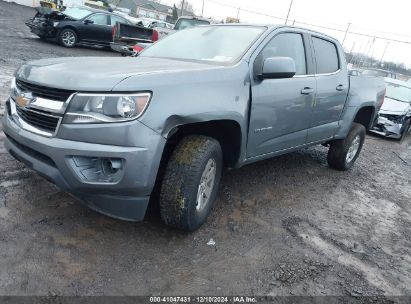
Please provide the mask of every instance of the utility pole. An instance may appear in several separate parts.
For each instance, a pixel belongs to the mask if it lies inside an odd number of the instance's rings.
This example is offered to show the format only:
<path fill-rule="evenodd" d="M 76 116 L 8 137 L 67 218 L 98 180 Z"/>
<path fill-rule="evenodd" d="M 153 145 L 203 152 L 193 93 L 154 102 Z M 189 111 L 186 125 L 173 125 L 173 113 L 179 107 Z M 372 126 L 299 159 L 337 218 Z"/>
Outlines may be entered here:
<path fill-rule="evenodd" d="M 351 25 L 351 23 L 348 23 L 348 24 L 344 37 L 342 42 L 342 46 L 343 46 L 348 33 L 349 29 Z"/>
<path fill-rule="evenodd" d="M 285 24 L 287 24 L 289 16 L 292 6 L 294 0 L 291 0 L 289 8 L 286 19 Z"/>
<path fill-rule="evenodd" d="M 184 7 L 185 1 L 185 0 L 183 0 L 181 1 L 181 5 L 180 16 L 184 15 L 183 14 Z"/>
<path fill-rule="evenodd" d="M 237 13 L 237 19 L 239 19 L 239 16 L 241 8 L 239 6 Z"/>
<path fill-rule="evenodd" d="M 383 59 L 385 55 L 387 49 L 390 42 L 388 41 L 387 41 L 383 54 L 380 60 L 380 66 L 381 66 Z"/>
<path fill-rule="evenodd" d="M 204 4 L 205 0 L 203 0 L 202 3 L 202 10 L 201 15 L 203 18 L 204 8 Z"/>

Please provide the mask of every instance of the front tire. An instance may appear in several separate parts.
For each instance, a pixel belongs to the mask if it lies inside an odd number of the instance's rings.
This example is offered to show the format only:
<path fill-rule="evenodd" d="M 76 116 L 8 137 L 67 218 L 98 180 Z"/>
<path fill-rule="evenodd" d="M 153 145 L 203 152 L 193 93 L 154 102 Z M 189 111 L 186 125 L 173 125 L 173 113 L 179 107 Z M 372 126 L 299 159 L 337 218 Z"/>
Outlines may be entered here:
<path fill-rule="evenodd" d="M 161 186 L 160 197 L 160 211 L 163 221 L 169 226 L 186 231 L 193 231 L 199 228 L 206 220 L 216 199 L 222 171 L 223 163 L 223 159 L 221 147 L 218 141 L 209 137 L 197 135 L 192 135 L 182 139 L 172 154 L 167 166 Z"/>
<path fill-rule="evenodd" d="M 60 43 L 65 47 L 70 48 L 74 47 L 77 43 L 78 38 L 76 33 L 74 30 L 67 28 L 65 29 L 64 29 L 60 32 L 59 37 Z"/>
<path fill-rule="evenodd" d="M 354 122 L 346 138 L 345 139 L 337 140 L 331 142 L 327 160 L 330 167 L 338 170 L 343 171 L 347 170 L 352 167 L 356 160 L 359 155 L 363 145 L 365 138 L 366 128 L 362 125 Z"/>

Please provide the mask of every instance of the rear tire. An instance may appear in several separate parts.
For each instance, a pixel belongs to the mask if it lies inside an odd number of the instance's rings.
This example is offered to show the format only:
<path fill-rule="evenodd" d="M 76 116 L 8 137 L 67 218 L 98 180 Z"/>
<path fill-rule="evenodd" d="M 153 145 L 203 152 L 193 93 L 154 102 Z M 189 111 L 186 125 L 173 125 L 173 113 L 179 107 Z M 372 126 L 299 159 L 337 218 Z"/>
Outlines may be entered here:
<path fill-rule="evenodd" d="M 359 155 L 363 145 L 365 138 L 366 128 L 362 125 L 354 122 L 346 138 L 340 140 L 336 140 L 330 143 L 330 148 L 328 152 L 328 158 L 327 158 L 329 166 L 333 168 L 338 170 L 343 171 L 347 170 L 352 167 L 356 160 Z"/>
<path fill-rule="evenodd" d="M 77 43 L 78 37 L 77 38 L 77 34 L 74 30 L 67 28 L 65 29 L 64 29 L 60 32 L 59 37 L 60 43 L 65 47 L 70 48 L 74 47 Z"/>
<path fill-rule="evenodd" d="M 221 147 L 218 141 L 209 137 L 197 135 L 184 137 L 173 152 L 167 165 L 163 180 L 161 185 L 160 198 L 160 211 L 163 221 L 169 226 L 186 231 L 193 231 L 199 228 L 206 220 L 216 199 L 222 171 L 223 163 L 223 159 Z"/>

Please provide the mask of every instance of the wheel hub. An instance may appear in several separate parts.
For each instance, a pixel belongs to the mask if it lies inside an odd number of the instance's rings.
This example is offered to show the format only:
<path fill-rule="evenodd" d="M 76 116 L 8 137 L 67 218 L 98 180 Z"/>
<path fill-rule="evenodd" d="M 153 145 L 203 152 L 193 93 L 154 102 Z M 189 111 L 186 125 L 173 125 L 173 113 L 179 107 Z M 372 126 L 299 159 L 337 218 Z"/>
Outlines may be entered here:
<path fill-rule="evenodd" d="M 217 170 L 216 169 L 216 161 L 213 159 L 209 159 L 206 165 L 201 177 L 197 195 L 196 208 L 197 212 L 201 212 L 207 205 L 210 199 L 211 194 L 213 189 Z"/>
<path fill-rule="evenodd" d="M 70 46 L 74 45 L 75 41 L 75 37 L 73 33 L 68 31 L 63 33 L 62 40 L 65 45 Z"/>
<path fill-rule="evenodd" d="M 359 135 L 357 135 L 353 140 L 350 147 L 349 148 L 346 157 L 346 163 L 350 163 L 355 157 L 358 151 L 360 146 L 361 140 Z"/>

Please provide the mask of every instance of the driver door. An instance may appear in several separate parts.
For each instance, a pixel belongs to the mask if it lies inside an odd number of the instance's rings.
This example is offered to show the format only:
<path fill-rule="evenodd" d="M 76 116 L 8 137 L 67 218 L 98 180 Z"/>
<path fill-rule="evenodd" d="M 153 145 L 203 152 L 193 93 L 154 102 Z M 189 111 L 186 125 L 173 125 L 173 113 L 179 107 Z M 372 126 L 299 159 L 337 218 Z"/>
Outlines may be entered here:
<path fill-rule="evenodd" d="M 273 153 L 288 150 L 305 144 L 310 120 L 311 109 L 316 90 L 316 81 L 314 75 L 308 75 L 312 68 L 312 60 L 311 53 L 306 48 L 308 38 L 298 31 L 279 32 L 265 44 L 253 64 L 254 71 L 260 69 L 265 59 L 271 57 L 289 57 L 293 59 L 296 65 L 296 74 L 293 78 L 273 79 L 252 79 L 251 111 L 249 127 L 249 134 L 247 148 L 247 157 L 250 158 Z"/>

